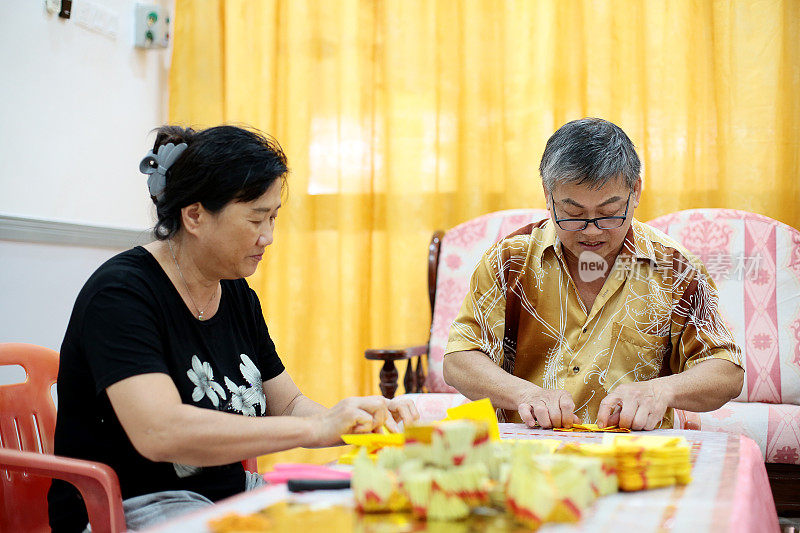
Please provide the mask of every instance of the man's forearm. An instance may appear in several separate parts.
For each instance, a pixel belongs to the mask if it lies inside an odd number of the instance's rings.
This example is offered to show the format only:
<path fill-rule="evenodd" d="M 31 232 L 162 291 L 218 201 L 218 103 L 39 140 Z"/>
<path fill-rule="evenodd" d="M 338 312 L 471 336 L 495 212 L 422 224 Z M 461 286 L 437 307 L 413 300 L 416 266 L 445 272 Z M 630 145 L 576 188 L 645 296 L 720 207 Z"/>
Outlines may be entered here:
<path fill-rule="evenodd" d="M 488 397 L 496 408 L 508 409 L 516 411 L 524 391 L 536 386 L 527 381 L 508 373 L 498 366 L 485 353 L 478 351 L 463 351 L 449 354 L 444 358 L 444 366 L 443 371 L 445 382 L 454 387 L 463 395 L 473 400 Z"/>
<path fill-rule="evenodd" d="M 667 392 L 669 407 L 696 412 L 705 412 L 717 409 L 738 395 L 742 388 L 744 373 L 742 369 L 730 361 L 719 359 L 711 359 L 702 362 L 683 372 L 653 380 Z"/>

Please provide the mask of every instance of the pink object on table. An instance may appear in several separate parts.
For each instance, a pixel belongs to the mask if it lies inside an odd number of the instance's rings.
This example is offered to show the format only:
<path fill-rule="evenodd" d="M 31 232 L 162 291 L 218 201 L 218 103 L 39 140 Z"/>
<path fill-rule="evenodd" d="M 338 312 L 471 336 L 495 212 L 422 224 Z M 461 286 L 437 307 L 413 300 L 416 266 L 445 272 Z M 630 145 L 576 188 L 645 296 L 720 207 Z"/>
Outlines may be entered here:
<path fill-rule="evenodd" d="M 734 501 L 731 506 L 730 527 L 732 531 L 746 531 L 753 532 L 762 531 L 767 532 L 780 530 L 775 505 L 759 447 L 752 439 L 741 435 L 739 439 L 738 462 L 735 479 L 730 479 L 731 484 L 736 487 L 734 494 Z"/>
<path fill-rule="evenodd" d="M 311 479 L 326 480 L 347 479 L 351 479 L 351 472 L 320 465 L 297 463 L 274 464 L 274 470 L 263 474 L 264 481 L 274 484 L 285 483 L 290 479 Z"/>

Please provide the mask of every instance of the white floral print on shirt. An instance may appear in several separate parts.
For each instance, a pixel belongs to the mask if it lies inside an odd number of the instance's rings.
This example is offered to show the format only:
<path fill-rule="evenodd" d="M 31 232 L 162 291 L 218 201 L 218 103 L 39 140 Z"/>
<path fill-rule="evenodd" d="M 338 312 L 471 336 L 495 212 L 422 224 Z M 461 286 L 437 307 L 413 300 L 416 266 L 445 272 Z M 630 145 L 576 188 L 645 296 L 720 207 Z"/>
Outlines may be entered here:
<path fill-rule="evenodd" d="M 215 407 L 219 407 L 219 398 L 226 400 L 226 394 L 222 386 L 217 383 L 213 380 L 213 370 L 208 362 L 201 362 L 196 354 L 192 358 L 192 369 L 187 371 L 187 375 L 195 386 L 192 395 L 193 401 L 198 402 L 206 395 Z"/>
<path fill-rule="evenodd" d="M 195 475 L 201 471 L 202 471 L 202 467 L 195 466 L 182 464 L 178 463 L 173 463 L 173 467 L 175 471 L 178 478 L 183 478 Z"/>
<path fill-rule="evenodd" d="M 242 361 L 239 367 L 245 380 L 251 385 L 249 387 L 237 385 L 225 376 L 225 384 L 231 394 L 231 398 L 228 406 L 234 410 L 242 413 L 247 416 L 257 416 L 256 405 L 260 407 L 260 413 L 264 416 L 266 408 L 266 401 L 260 372 L 250 358 L 245 354 L 240 354 Z"/>
<path fill-rule="evenodd" d="M 247 416 L 257 416 L 256 405 L 260 407 L 261 414 L 266 415 L 266 401 L 260 371 L 250 358 L 245 354 L 240 354 L 241 362 L 239 369 L 249 386 L 236 384 L 226 376 L 223 376 L 224 383 L 230 392 L 230 399 L 225 407 L 241 413 Z M 214 381 L 213 369 L 208 362 L 201 362 L 196 354 L 191 359 L 192 368 L 187 371 L 187 375 L 195 387 L 192 393 L 192 401 L 199 402 L 207 395 L 215 408 L 220 408 L 220 398 L 225 401 L 228 397 L 221 385 Z M 173 463 L 173 467 L 178 477 L 182 478 L 195 475 L 202 471 L 201 467 L 176 463 Z"/>
<path fill-rule="evenodd" d="M 248 401 L 252 404 L 258 403 L 260 407 L 262 415 L 266 413 L 266 400 L 263 388 L 263 383 L 259 369 L 246 354 L 241 354 L 242 363 L 238 366 L 245 380 L 251 385 L 246 392 Z"/>
<path fill-rule="evenodd" d="M 226 377 L 224 379 L 226 386 L 231 393 L 231 397 L 229 405 L 233 409 L 242 413 L 247 416 L 256 416 L 255 406 L 247 401 L 247 387 L 243 386 L 238 386 Z"/>

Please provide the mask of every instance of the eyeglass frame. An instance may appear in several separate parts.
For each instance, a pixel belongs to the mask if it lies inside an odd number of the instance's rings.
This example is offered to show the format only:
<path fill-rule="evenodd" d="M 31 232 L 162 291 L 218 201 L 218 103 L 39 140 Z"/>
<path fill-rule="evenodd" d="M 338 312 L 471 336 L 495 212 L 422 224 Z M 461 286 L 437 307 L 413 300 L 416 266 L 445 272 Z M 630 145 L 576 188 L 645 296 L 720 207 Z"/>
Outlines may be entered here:
<path fill-rule="evenodd" d="M 579 231 L 584 231 L 591 222 L 598 230 L 605 231 L 619 228 L 623 226 L 626 219 L 629 206 L 629 202 L 633 191 L 631 191 L 626 201 L 626 205 L 625 210 L 622 216 L 611 216 L 591 218 L 565 218 L 559 219 L 555 211 L 555 200 L 551 191 L 551 202 L 553 206 L 553 216 L 556 224 L 564 231 L 574 232 Z M 598 225 L 598 221 L 603 220 L 613 220 L 621 219 L 622 221 L 619 226 L 611 228 L 602 228 Z M 567 229 L 562 226 L 560 222 L 570 222 L 573 221 L 579 221 L 584 223 L 584 227 L 577 229 Z"/>

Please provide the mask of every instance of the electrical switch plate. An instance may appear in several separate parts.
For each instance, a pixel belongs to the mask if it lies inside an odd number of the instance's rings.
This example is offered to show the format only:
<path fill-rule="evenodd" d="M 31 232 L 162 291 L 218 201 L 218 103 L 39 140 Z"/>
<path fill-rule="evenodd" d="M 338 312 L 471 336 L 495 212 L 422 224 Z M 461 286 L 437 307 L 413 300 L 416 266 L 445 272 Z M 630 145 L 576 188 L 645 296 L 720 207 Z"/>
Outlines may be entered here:
<path fill-rule="evenodd" d="M 56 14 L 60 12 L 61 8 L 61 0 L 45 0 L 45 7 L 48 13 L 52 14 Z"/>
<path fill-rule="evenodd" d="M 135 46 L 139 48 L 166 48 L 169 41 L 169 13 L 165 7 L 156 4 L 146 3 L 137 3 L 135 7 L 135 26 L 134 30 L 135 42 Z"/>
<path fill-rule="evenodd" d="M 86 0 L 76 3 L 71 15 L 76 24 L 88 30 L 102 34 L 115 39 L 119 32 L 119 16 L 117 12 L 101 4 Z"/>

